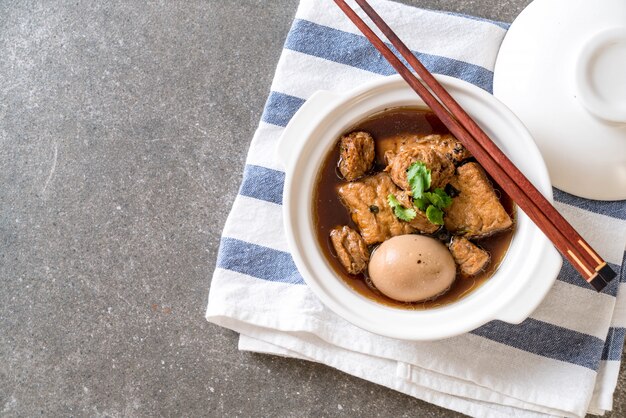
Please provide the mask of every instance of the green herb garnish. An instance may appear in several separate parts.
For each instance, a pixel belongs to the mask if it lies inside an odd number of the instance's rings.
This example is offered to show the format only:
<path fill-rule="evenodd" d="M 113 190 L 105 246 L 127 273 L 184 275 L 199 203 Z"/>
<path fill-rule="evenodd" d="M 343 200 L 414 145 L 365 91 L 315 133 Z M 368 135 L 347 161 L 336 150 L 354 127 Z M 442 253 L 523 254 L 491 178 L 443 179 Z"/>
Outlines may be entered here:
<path fill-rule="evenodd" d="M 407 180 L 411 188 L 413 198 L 418 199 L 422 197 L 423 192 L 429 189 L 431 185 L 431 170 L 428 169 L 424 163 L 417 161 L 410 165 L 407 171 Z"/>
<path fill-rule="evenodd" d="M 417 214 L 415 210 L 411 208 L 405 208 L 397 199 L 392 193 L 388 197 L 388 202 L 390 206 L 393 210 L 395 216 L 401 220 L 408 222 L 414 219 Z"/>
<path fill-rule="evenodd" d="M 438 225 L 443 225 L 443 210 L 452 204 L 452 198 L 446 194 L 443 189 L 438 188 L 433 192 L 424 192 L 422 198 L 414 200 L 414 205 L 421 210 L 426 212 L 426 216 L 431 223 Z"/>
<path fill-rule="evenodd" d="M 438 188 L 431 192 L 428 191 L 431 185 L 431 172 L 422 161 L 418 161 L 410 165 L 407 171 L 407 179 L 412 192 L 414 206 L 425 212 L 428 219 L 431 223 L 438 225 L 443 225 L 443 210 L 452 204 L 452 198 L 443 189 Z"/>
<path fill-rule="evenodd" d="M 438 188 L 431 192 L 424 192 L 424 196 L 431 204 L 439 209 L 443 209 L 449 207 L 452 203 L 452 199 L 442 188 Z"/>
<path fill-rule="evenodd" d="M 435 206 L 433 205 L 429 205 L 426 211 L 426 216 L 430 222 L 436 225 L 442 225 L 444 224 L 443 217 L 443 211 Z"/>
<path fill-rule="evenodd" d="M 430 201 L 427 196 L 422 196 L 422 197 L 415 199 L 414 200 L 414 205 L 419 209 L 422 211 L 426 211 L 426 210 L 430 204 Z"/>

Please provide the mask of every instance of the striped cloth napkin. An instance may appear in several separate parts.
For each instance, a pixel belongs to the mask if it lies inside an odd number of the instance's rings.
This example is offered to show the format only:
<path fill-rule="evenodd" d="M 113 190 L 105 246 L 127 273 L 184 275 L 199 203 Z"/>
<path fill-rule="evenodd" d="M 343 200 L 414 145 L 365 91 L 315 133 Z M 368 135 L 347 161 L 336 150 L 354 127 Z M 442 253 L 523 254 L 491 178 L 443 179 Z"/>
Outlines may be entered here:
<path fill-rule="evenodd" d="M 619 370 L 626 323 L 624 271 L 601 293 L 596 293 L 580 279 L 575 271 L 566 261 L 555 285 L 540 307 L 523 324 L 515 325 L 494 321 L 468 334 L 437 342 L 409 342 L 373 335 L 344 321 L 320 303 L 304 283 L 291 258 L 283 232 L 281 206 L 284 174 L 273 151 L 285 126 L 302 103 L 317 89 L 346 91 L 362 83 L 395 73 L 330 0 L 302 0 L 283 50 L 263 116 L 249 149 L 243 182 L 225 226 L 210 291 L 206 320 L 240 332 L 239 349 L 316 361 L 429 402 L 473 416 L 583 416 L 587 411 L 600 414 L 611 408 Z M 432 72 L 455 76 L 490 91 L 496 54 L 508 25 L 467 16 L 422 10 L 386 1 L 372 1 L 375 8 Z M 626 237 L 626 202 L 590 202 L 554 189 L 557 208 L 617 271 L 624 261 Z"/>

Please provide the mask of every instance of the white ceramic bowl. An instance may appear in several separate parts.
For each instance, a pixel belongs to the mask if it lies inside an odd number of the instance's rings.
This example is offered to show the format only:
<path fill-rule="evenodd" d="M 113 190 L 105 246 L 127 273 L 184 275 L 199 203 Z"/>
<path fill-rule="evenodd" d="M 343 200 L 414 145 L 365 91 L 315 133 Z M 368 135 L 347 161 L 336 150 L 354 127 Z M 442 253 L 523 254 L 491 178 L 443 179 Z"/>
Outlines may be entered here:
<path fill-rule="evenodd" d="M 553 284 L 562 264 L 562 259 L 550 242 L 522 211 L 517 210 L 517 226 L 509 249 L 499 269 L 486 283 L 461 300 L 442 307 L 421 311 L 412 311 L 384 306 L 357 293 L 335 274 L 318 245 L 313 220 L 312 198 L 316 179 L 323 160 L 340 135 L 368 116 L 388 108 L 403 106 L 425 106 L 421 100 L 399 76 L 391 76 L 360 87 L 344 94 L 321 91 L 314 94 L 296 113 L 286 128 L 278 146 L 278 154 L 286 169 L 283 203 L 284 223 L 288 242 L 295 264 L 308 285 L 326 306 L 351 323 L 366 330 L 389 337 L 411 340 L 432 340 L 450 337 L 470 331 L 492 320 L 518 323 L 526 319 L 539 304 Z M 445 76 L 436 77 L 518 167 L 548 199 L 552 201 L 552 191 L 546 167 L 534 142 L 522 123 L 502 104 L 490 94 L 468 83 Z"/>

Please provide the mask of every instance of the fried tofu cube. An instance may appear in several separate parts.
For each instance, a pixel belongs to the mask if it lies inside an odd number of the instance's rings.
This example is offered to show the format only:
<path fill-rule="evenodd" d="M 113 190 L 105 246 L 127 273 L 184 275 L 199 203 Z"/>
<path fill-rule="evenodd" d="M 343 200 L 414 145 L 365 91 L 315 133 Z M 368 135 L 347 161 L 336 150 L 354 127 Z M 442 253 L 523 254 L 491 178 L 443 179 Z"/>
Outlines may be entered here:
<path fill-rule="evenodd" d="M 469 238 L 485 237 L 506 230 L 512 226 L 513 221 L 500 202 L 490 182 L 482 168 L 477 163 L 471 162 L 457 168 L 457 175 L 451 180 L 451 185 L 460 192 L 454 199 L 452 204 L 447 210 L 444 218 L 445 226 L 451 233 Z"/>
<path fill-rule="evenodd" d="M 339 197 L 350 213 L 352 219 L 358 227 L 360 233 L 367 245 L 382 242 L 393 236 L 412 233 L 416 230 L 408 223 L 396 218 L 386 198 L 391 194 L 398 196 L 401 191 L 393 182 L 387 173 L 382 172 L 375 175 L 366 177 L 359 180 L 343 184 L 338 189 Z"/>

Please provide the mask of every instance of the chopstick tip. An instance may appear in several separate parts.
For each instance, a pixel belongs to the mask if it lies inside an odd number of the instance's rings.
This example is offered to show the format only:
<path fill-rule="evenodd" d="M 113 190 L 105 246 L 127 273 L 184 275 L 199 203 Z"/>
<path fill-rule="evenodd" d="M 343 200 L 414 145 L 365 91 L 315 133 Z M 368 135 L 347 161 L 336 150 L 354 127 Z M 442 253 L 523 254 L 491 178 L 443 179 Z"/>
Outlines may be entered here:
<path fill-rule="evenodd" d="M 617 276 L 616 272 L 606 263 L 604 263 L 597 271 L 597 273 L 601 276 L 604 281 L 608 283 L 612 280 Z"/>
<path fill-rule="evenodd" d="M 588 282 L 595 290 L 599 292 L 603 290 L 606 286 L 608 283 L 603 278 L 600 274 L 597 273 L 589 279 Z"/>

